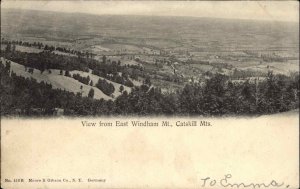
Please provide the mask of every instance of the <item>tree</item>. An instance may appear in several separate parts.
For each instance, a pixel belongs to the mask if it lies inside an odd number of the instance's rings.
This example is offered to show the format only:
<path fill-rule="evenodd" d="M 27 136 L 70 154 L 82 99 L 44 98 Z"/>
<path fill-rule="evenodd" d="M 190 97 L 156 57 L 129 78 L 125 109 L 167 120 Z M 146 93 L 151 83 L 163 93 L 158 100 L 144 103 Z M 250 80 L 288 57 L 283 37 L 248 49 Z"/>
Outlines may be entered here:
<path fill-rule="evenodd" d="M 88 96 L 89 98 L 93 98 L 94 96 L 94 89 L 92 87 L 89 91 Z"/>
<path fill-rule="evenodd" d="M 63 70 L 60 70 L 60 75 L 63 75 Z"/>
<path fill-rule="evenodd" d="M 12 47 L 12 52 L 14 53 L 16 50 L 16 45 L 14 43 Z"/>
<path fill-rule="evenodd" d="M 10 72 L 11 64 L 11 62 L 10 61 L 6 61 L 5 69 L 7 72 L 8 74 Z"/>
<path fill-rule="evenodd" d="M 131 74 L 130 77 L 135 80 L 138 80 L 138 70 L 137 69 L 133 69 Z"/>
<path fill-rule="evenodd" d="M 90 86 L 93 86 L 93 80 L 90 81 Z"/>
<path fill-rule="evenodd" d="M 8 43 L 5 50 L 6 52 L 10 52 L 11 50 L 11 45 L 12 44 Z"/>
<path fill-rule="evenodd" d="M 203 92 L 200 86 L 193 84 L 187 84 L 183 89 L 179 97 L 179 101 L 180 109 L 185 115 L 187 113 L 191 115 L 196 114 L 202 114 L 203 112 L 202 107 L 204 106 L 203 97 Z"/>
<path fill-rule="evenodd" d="M 271 113 L 276 112 L 278 108 L 277 109 L 277 104 L 280 98 L 280 89 L 276 81 L 276 79 L 273 73 L 274 72 L 270 72 L 272 71 L 268 72 L 266 83 L 267 85 L 265 89 L 265 96 L 267 111 Z"/>
<path fill-rule="evenodd" d="M 65 76 L 70 77 L 70 74 L 68 70 L 65 71 Z"/>
<path fill-rule="evenodd" d="M 41 64 L 41 69 L 40 67 L 41 75 L 45 70 L 45 63 L 43 61 Z"/>
<path fill-rule="evenodd" d="M 122 84 L 119 89 L 120 92 L 122 93 L 124 90 L 124 86 Z"/>
<path fill-rule="evenodd" d="M 33 68 L 29 68 L 28 71 L 29 73 L 33 74 L 34 70 Z"/>
<path fill-rule="evenodd" d="M 103 55 L 102 60 L 102 61 L 105 65 L 106 61 L 106 57 L 107 56 Z"/>
<path fill-rule="evenodd" d="M 109 96 L 115 91 L 114 85 L 110 83 L 109 84 L 106 80 L 99 78 L 98 83 L 97 82 L 96 87 L 100 89 L 103 93 Z"/>
<path fill-rule="evenodd" d="M 49 49 L 48 45 L 45 45 L 44 50 L 49 50 Z"/>
<path fill-rule="evenodd" d="M 144 84 L 147 84 L 145 85 L 151 86 L 151 83 L 150 78 L 151 77 L 147 76 L 144 82 Z"/>
<path fill-rule="evenodd" d="M 255 111 L 256 109 L 256 104 L 255 106 L 256 101 L 255 96 L 255 85 L 249 83 L 249 80 L 247 80 L 240 86 L 241 88 L 241 103 L 240 101 L 241 108 L 243 113 L 251 113 Z"/>
<path fill-rule="evenodd" d="M 225 113 L 223 108 L 224 106 L 225 85 L 225 84 L 228 79 L 227 76 L 220 74 L 216 74 L 210 79 L 206 81 L 206 84 L 203 91 L 203 104 L 202 108 L 205 113 L 205 114 L 214 115 L 221 115 Z"/>

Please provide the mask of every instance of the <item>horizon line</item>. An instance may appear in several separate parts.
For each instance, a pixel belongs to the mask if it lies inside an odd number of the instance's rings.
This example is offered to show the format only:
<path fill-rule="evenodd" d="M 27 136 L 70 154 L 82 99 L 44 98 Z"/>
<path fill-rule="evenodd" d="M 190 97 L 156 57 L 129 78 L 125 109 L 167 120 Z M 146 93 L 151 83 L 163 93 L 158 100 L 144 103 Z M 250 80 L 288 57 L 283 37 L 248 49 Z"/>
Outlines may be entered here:
<path fill-rule="evenodd" d="M 234 20 L 248 21 L 265 22 L 278 22 L 295 24 L 299 24 L 299 20 L 294 21 L 290 20 L 280 20 L 262 19 L 258 19 L 244 18 L 240 18 L 234 17 L 236 18 L 222 17 L 216 17 L 204 16 L 200 16 L 180 15 L 152 15 L 132 14 L 106 14 L 108 13 L 103 14 L 99 14 L 82 12 L 75 11 L 75 12 L 62 11 L 48 10 L 27 9 L 18 8 L 0 8 L 3 10 L 8 10 L 27 11 L 45 12 L 54 13 L 73 14 L 80 14 L 94 16 L 131 16 L 150 17 L 166 17 L 185 18 L 202 18 L 207 19 Z"/>

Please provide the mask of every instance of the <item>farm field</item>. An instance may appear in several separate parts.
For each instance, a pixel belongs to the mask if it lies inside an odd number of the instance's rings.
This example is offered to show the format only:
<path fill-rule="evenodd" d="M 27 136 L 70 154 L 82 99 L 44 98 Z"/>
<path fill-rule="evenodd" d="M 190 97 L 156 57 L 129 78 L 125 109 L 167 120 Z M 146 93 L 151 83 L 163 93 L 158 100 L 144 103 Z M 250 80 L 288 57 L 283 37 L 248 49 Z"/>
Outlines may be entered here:
<path fill-rule="evenodd" d="M 267 65 L 276 72 L 286 74 L 295 69 L 299 61 L 299 37 L 298 35 L 299 29 L 296 24 L 285 22 L 257 22 L 248 20 L 242 21 L 210 18 L 166 17 L 111 16 L 107 15 L 99 16 L 84 14 L 72 17 L 65 13 L 54 13 L 60 15 L 55 15 L 51 12 L 27 11 L 18 12 L 14 10 L 5 10 L 1 22 L 3 37 L 10 39 L 27 41 L 31 42 L 38 41 L 48 45 L 57 46 L 93 53 L 96 59 L 101 60 L 103 55 L 110 56 L 111 61 L 116 61 L 121 60 L 121 64 L 138 65 L 133 59 L 138 58 L 142 61 L 153 64 L 155 59 L 165 59 L 171 62 L 178 62 L 182 65 L 190 60 L 196 61 L 207 61 L 213 63 L 224 63 L 232 65 L 236 68 L 245 70 L 250 67 L 254 70 L 258 64 Z M 262 55 L 270 56 L 271 61 L 273 57 L 288 58 L 286 62 L 279 63 L 273 62 L 266 62 L 262 57 Z M 24 17 L 19 25 L 25 27 L 18 27 L 14 25 L 10 25 L 11 19 L 20 14 Z M 122 59 L 118 54 L 125 54 L 121 56 L 133 56 L 130 60 Z M 32 52 L 36 50 L 17 47 L 22 51 Z M 195 69 L 206 70 L 201 66 L 194 66 Z M 45 27 L 45 20 L 48 20 L 49 27 Z M 61 52 L 54 52 L 58 54 L 65 54 Z M 165 72 L 171 75 L 171 72 L 167 71 Z"/>
<path fill-rule="evenodd" d="M 16 47 L 17 52 L 18 51 L 30 53 L 39 53 L 43 51 L 43 50 L 31 47 L 19 46 L 18 44 Z"/>
<path fill-rule="evenodd" d="M 205 79 L 210 74 L 222 73 L 228 76 L 232 75 L 234 69 L 250 73 L 256 72 L 262 75 L 272 70 L 275 74 L 289 75 L 298 71 L 299 59 L 299 29 L 296 23 L 264 21 L 225 19 L 210 18 L 142 16 L 121 16 L 103 15 L 99 16 L 84 14 L 70 16 L 66 13 L 55 13 L 56 21 L 53 12 L 5 10 L 1 22 L 3 37 L 9 40 L 20 40 L 28 42 L 40 42 L 44 45 L 64 48 L 84 53 L 90 53 L 95 60 L 102 62 L 104 55 L 109 63 L 115 62 L 123 66 L 141 67 L 142 71 L 138 76 L 140 81 L 131 80 L 136 85 L 140 85 L 148 76 L 153 80 L 152 85 L 167 90 L 181 88 L 192 80 L 200 81 Z M 28 47 L 17 45 L 15 50 L 30 53 L 38 53 L 44 51 L 35 47 Z M 73 71 L 75 73 L 92 78 L 94 83 L 100 78 L 87 72 Z M 23 17 L 18 26 L 9 24 L 13 18 L 19 14 Z M 54 50 L 53 54 L 76 57 L 78 55 Z M 114 97 L 120 96 L 119 88 L 120 84 L 111 81 L 115 88 Z M 5 50 L 5 45 L 1 45 L 1 50 Z M 131 88 L 125 88 L 128 92 Z M 86 90 L 82 94 L 87 95 Z M 79 90 L 69 89 L 77 92 Z M 97 97 L 101 97 L 100 92 Z"/>
<path fill-rule="evenodd" d="M 239 69 L 244 70 L 258 71 L 261 72 L 266 73 L 271 70 L 275 73 L 278 74 L 288 75 L 292 72 L 295 72 L 295 70 L 299 69 L 299 65 L 297 63 L 293 63 L 285 62 L 284 63 L 280 62 L 274 62 L 272 63 L 258 64 L 250 66 L 246 66 Z"/>

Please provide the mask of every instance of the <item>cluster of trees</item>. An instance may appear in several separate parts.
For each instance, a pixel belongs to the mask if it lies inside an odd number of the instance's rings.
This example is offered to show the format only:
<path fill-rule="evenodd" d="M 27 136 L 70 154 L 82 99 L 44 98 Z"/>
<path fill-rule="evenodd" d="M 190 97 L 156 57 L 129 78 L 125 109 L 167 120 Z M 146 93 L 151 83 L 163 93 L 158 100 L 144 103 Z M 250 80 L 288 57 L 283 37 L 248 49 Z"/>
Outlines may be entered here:
<path fill-rule="evenodd" d="M 21 46 L 34 47 L 40 49 L 42 49 L 46 51 L 58 51 L 62 52 L 76 55 L 80 57 L 86 56 L 84 57 L 88 58 L 94 58 L 94 54 L 87 52 L 83 52 L 68 48 L 62 47 L 57 47 L 50 45 L 44 45 L 43 43 L 39 42 L 31 42 L 18 40 L 14 40 L 10 41 L 3 38 L 2 39 L 1 44 L 6 45 L 13 46 L 17 45 Z"/>
<path fill-rule="evenodd" d="M 233 65 L 226 63 L 225 63 L 212 62 L 208 64 L 211 65 L 216 68 L 219 69 L 225 68 L 228 69 L 232 69 L 233 67 Z"/>
<path fill-rule="evenodd" d="M 9 115 L 13 114 L 17 112 L 23 114 L 32 115 L 35 108 L 42 108 L 42 111 L 46 114 L 51 112 L 48 112 L 56 106 L 51 106 L 55 104 L 52 97 L 53 93 L 52 85 L 47 84 L 43 83 L 37 83 L 35 80 L 17 76 L 15 73 L 11 72 L 11 77 L 9 71 L 7 67 L 0 63 L 1 81 L 1 88 L 0 92 L 1 100 L 1 115 Z"/>
<path fill-rule="evenodd" d="M 64 76 L 69 77 L 71 77 L 71 75 L 69 71 L 67 70 L 66 69 Z M 60 75 L 62 75 L 63 71 L 61 69 L 60 71 Z"/>
<path fill-rule="evenodd" d="M 84 58 L 82 57 L 89 58 L 94 58 L 95 55 L 91 53 L 87 52 L 78 51 L 76 50 L 63 47 L 56 47 L 49 45 L 45 45 L 44 49 L 45 51 L 49 51 L 51 52 L 56 50 L 57 51 L 58 51 L 71 54 L 75 55 L 80 58 Z"/>
<path fill-rule="evenodd" d="M 101 62 L 92 58 L 92 56 L 85 53 L 79 52 L 61 47 L 55 47 L 48 45 L 43 46 L 44 51 L 40 53 L 29 53 L 17 51 L 15 49 L 15 45 L 10 44 L 21 44 L 25 43 L 15 42 L 6 41 L 7 46 L 5 51 L 1 51 L 1 56 L 13 61 L 17 62 L 27 67 L 39 69 L 42 74 L 45 70 L 56 69 L 70 71 L 74 70 L 87 71 L 90 69 L 93 70 L 92 73 L 99 76 L 123 85 L 125 86 L 132 87 L 134 86 L 130 79 L 138 80 L 139 76 L 145 78 L 145 72 L 144 68 L 138 65 L 121 65 L 121 62 L 111 61 L 104 55 Z M 74 53 L 79 55 L 75 57 L 73 56 L 59 55 L 52 53 L 53 50 L 57 50 L 63 52 L 70 53 Z M 164 79 L 169 81 L 174 79 L 164 76 L 160 76 Z M 37 43 L 35 42 L 29 45 L 33 46 L 38 45 L 42 45 L 42 43 Z"/>
<path fill-rule="evenodd" d="M 219 74 L 214 75 L 212 78 L 206 81 L 205 85 L 195 84 L 188 84 L 180 91 L 176 93 L 164 94 L 158 89 L 154 88 L 150 88 L 146 85 L 136 88 L 129 94 L 125 92 L 115 100 L 116 106 L 115 106 L 117 114 L 137 114 L 146 115 L 150 114 L 183 115 L 213 115 L 217 116 L 226 115 L 242 115 L 265 114 L 287 111 L 299 107 L 299 74 L 289 77 L 282 75 L 275 75 L 271 72 L 269 72 L 266 80 L 253 82 L 247 81 L 243 83 L 233 83 L 227 76 Z"/>
<path fill-rule="evenodd" d="M 56 48 L 53 46 L 51 46 L 45 45 L 44 50 L 47 51 L 54 51 Z"/>
<path fill-rule="evenodd" d="M 30 67 L 35 68 L 41 70 L 50 69 L 73 70 L 88 71 L 88 69 L 87 62 L 85 62 L 75 57 L 58 55 L 45 51 L 38 53 L 29 53 L 17 51 L 13 52 L 5 51 L 1 51 L 1 55 L 5 58 L 23 65 L 27 67 Z"/>
<path fill-rule="evenodd" d="M 81 74 L 73 74 L 73 78 L 76 80 L 77 80 L 82 83 L 88 85 L 90 84 L 90 80 L 91 82 L 91 86 L 93 86 L 92 81 L 91 81 L 89 76 L 85 77 L 80 75 Z"/>
<path fill-rule="evenodd" d="M 203 115 L 210 116 L 233 115 L 257 115 L 288 111 L 299 107 L 299 74 L 297 73 L 290 76 L 278 75 L 269 72 L 265 80 L 255 81 L 247 81 L 243 83 L 234 83 L 227 76 L 219 74 L 215 74 L 212 78 L 207 80 L 204 85 L 196 84 L 187 84 L 183 89 L 173 93 L 164 93 L 158 88 L 152 87 L 150 82 L 145 82 L 142 86 L 133 88 L 132 92 L 128 94 L 126 90 L 118 89 L 123 92 L 115 101 L 97 100 L 93 99 L 94 91 L 90 90 L 88 97 L 80 97 L 82 95 L 56 89 L 52 89 L 51 85 L 43 82 L 39 83 L 35 80 L 17 76 L 13 72 L 9 75 L 9 61 L 5 64 L 0 63 L 1 81 L 0 91 L 1 99 L 1 115 L 9 115 L 18 114 L 31 116 L 36 114 L 37 108 L 42 115 L 52 115 L 55 108 L 60 108 L 64 109 L 64 114 L 69 115 L 83 116 L 90 115 L 112 115 L 116 114 L 121 115 Z M 96 86 L 109 95 L 115 90 L 112 84 L 100 79 Z"/>
<path fill-rule="evenodd" d="M 114 81 L 115 81 L 115 82 L 129 87 L 133 87 L 134 85 L 130 79 L 129 80 L 128 76 L 124 76 L 124 74 L 121 75 L 123 76 L 117 75 L 116 75 L 112 77 L 109 77 L 112 79 L 108 79 Z"/>
<path fill-rule="evenodd" d="M 209 61 L 197 60 L 195 60 L 190 58 L 185 62 L 188 64 L 197 64 L 208 65 L 211 63 Z"/>
<path fill-rule="evenodd" d="M 262 54 L 261 57 L 263 60 L 263 61 L 268 62 L 286 62 L 287 60 L 287 58 L 278 56 L 279 55 L 273 54 Z"/>
<path fill-rule="evenodd" d="M 43 43 L 39 42 L 32 42 L 32 43 L 25 41 L 18 40 L 14 40 L 10 41 L 3 38 L 2 37 L 1 44 L 6 45 L 13 46 L 17 45 L 31 47 L 35 47 L 39 49 L 42 49 L 44 47 Z"/>
<path fill-rule="evenodd" d="M 232 75 L 231 76 L 232 79 L 243 79 L 251 77 L 266 77 L 267 75 L 266 73 L 257 71 L 245 70 L 239 70 L 235 68 L 233 71 Z"/>
<path fill-rule="evenodd" d="M 113 103 L 110 99 L 109 101 L 92 99 L 93 95 L 93 91 L 91 90 L 88 97 L 82 97 L 79 93 L 75 95 L 74 93 L 58 89 L 52 89 L 52 85 L 42 82 L 38 83 L 35 79 L 18 76 L 14 73 L 9 74 L 8 67 L 0 63 L 0 70 L 1 80 L 0 91 L 1 115 L 11 115 L 34 116 L 49 116 L 53 115 L 55 108 L 59 108 L 63 109 L 65 115 L 81 116 L 100 115 L 109 115 L 113 114 L 111 107 L 113 107 Z"/>
<path fill-rule="evenodd" d="M 97 81 L 96 87 L 100 89 L 103 93 L 109 96 L 113 93 L 114 93 L 115 90 L 114 85 L 108 82 L 104 79 L 99 78 L 98 83 Z"/>
<path fill-rule="evenodd" d="M 13 54 L 16 50 L 16 45 L 14 44 L 8 43 L 5 48 L 5 51 L 8 52 L 13 52 Z"/>
<path fill-rule="evenodd" d="M 94 65 L 89 68 L 92 69 L 92 74 L 102 77 L 115 82 L 129 87 L 133 87 L 133 83 L 130 81 L 129 76 L 130 73 L 128 68 L 125 66 L 121 66 L 120 61 L 118 64 L 116 61 L 112 61 L 109 65 L 109 63 L 106 63 L 106 58 L 107 57 L 103 56 L 104 57 L 102 62 L 99 64 Z"/>
<path fill-rule="evenodd" d="M 107 63 L 105 55 L 101 63 L 94 59 L 90 59 L 81 57 L 77 57 L 61 55 L 54 54 L 49 51 L 45 51 L 38 53 L 29 53 L 12 50 L 14 48 L 8 45 L 9 49 L 1 51 L 1 55 L 5 58 L 23 65 L 26 67 L 29 67 L 39 69 L 42 74 L 45 70 L 54 69 L 65 70 L 69 71 L 76 70 L 88 72 L 90 68 L 92 71 L 93 69 L 92 73 L 99 76 L 118 83 L 129 87 L 133 87 L 133 84 L 129 78 L 138 78 L 137 72 L 129 70 L 133 69 L 126 66 L 121 66 L 120 62 L 111 61 L 111 63 Z M 130 75 L 135 75 L 137 76 L 132 77 Z"/>

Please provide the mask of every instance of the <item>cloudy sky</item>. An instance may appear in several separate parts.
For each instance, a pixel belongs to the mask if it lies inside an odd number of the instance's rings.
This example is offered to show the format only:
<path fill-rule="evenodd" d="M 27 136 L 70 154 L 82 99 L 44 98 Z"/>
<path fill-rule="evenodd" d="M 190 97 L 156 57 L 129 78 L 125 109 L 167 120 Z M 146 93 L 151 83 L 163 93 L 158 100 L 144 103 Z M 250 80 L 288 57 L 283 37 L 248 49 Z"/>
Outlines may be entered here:
<path fill-rule="evenodd" d="M 229 18 L 245 19 L 266 20 L 284 21 L 299 22 L 299 1 L 214 1 L 216 2 L 208 1 L 132 1 L 24 1 L 2 0 L 1 3 L 1 8 L 12 8 L 29 9 L 50 11 L 69 12 L 77 12 L 93 14 L 134 15 L 148 15 L 171 16 L 183 16 L 206 17 Z"/>

